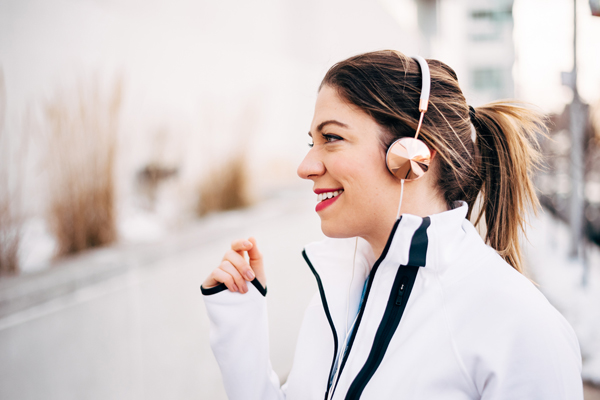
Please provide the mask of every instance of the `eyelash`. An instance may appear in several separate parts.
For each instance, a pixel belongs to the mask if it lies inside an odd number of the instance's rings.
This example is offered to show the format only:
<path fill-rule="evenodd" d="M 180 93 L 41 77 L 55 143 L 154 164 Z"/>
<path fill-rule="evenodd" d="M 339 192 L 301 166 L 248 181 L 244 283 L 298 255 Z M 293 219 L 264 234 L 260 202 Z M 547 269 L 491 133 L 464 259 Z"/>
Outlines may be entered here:
<path fill-rule="evenodd" d="M 331 142 L 339 140 L 343 140 L 344 139 L 336 135 L 326 134 L 321 135 L 325 138 L 326 142 Z"/>
<path fill-rule="evenodd" d="M 335 141 L 342 140 L 344 139 L 340 136 L 328 134 L 322 134 L 323 137 L 327 143 L 331 143 Z M 308 145 L 311 149 L 314 145 L 314 143 L 308 143 Z"/>

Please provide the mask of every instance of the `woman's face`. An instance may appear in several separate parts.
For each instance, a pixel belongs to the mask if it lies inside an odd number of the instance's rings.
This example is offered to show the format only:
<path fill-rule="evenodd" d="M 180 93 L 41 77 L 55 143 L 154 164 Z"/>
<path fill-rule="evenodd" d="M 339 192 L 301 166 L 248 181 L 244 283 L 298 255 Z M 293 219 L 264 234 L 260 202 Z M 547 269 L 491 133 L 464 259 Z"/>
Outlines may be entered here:
<path fill-rule="evenodd" d="M 357 107 L 344 101 L 333 87 L 323 86 L 318 95 L 314 115 L 309 134 L 312 138 L 313 145 L 298 169 L 298 174 L 301 178 L 313 180 L 313 190 L 318 196 L 316 210 L 320 218 L 323 233 L 330 237 L 347 237 L 360 236 L 368 240 L 383 233 L 388 234 L 394 222 L 400 194 L 398 181 L 388 171 L 385 162 L 385 153 L 380 142 L 381 128 L 372 118 Z"/>

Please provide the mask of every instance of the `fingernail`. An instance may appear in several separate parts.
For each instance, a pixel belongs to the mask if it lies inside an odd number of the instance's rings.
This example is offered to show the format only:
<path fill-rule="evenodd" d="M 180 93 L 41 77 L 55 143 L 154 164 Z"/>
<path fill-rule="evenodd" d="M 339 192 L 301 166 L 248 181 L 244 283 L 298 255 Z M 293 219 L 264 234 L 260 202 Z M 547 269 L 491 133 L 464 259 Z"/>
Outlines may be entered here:
<path fill-rule="evenodd" d="M 245 274 L 247 279 L 251 281 L 254 280 L 255 276 L 255 275 L 252 270 L 247 270 Z"/>
<path fill-rule="evenodd" d="M 232 285 L 232 286 L 235 292 L 238 292 L 239 290 L 239 289 L 235 283 Z"/>
<path fill-rule="evenodd" d="M 243 243 L 244 247 L 248 247 L 252 246 L 252 243 L 248 241 L 244 241 Z"/>

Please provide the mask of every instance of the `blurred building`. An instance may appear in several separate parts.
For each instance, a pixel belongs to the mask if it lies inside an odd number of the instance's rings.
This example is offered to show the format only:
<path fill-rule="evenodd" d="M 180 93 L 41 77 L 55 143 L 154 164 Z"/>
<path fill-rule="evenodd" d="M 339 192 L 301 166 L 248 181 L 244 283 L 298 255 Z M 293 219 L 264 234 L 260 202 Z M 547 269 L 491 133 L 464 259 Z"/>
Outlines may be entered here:
<path fill-rule="evenodd" d="M 468 23 L 466 24 L 467 36 L 466 42 L 468 50 L 465 55 L 469 68 L 469 89 L 476 97 L 475 102 L 486 102 L 504 98 L 510 98 L 514 96 L 514 87 L 512 71 L 515 60 L 513 34 L 512 0 L 492 0 L 485 2 L 477 0 L 469 0 L 468 5 Z"/>
<path fill-rule="evenodd" d="M 515 61 L 515 51 L 513 37 L 513 0 L 418 0 L 419 28 L 427 55 L 433 58 L 438 58 L 450 65 L 457 73 L 468 102 L 474 105 L 480 105 L 495 100 L 514 97 L 514 88 L 513 69 Z"/>
<path fill-rule="evenodd" d="M 476 106 L 497 99 L 515 97 L 515 86 L 525 99 L 537 103 L 541 97 L 561 101 L 560 97 L 544 90 L 557 86 L 542 74 L 554 71 L 546 57 L 540 57 L 530 48 L 516 51 L 513 38 L 514 14 L 529 31 L 519 37 L 519 46 L 528 40 L 540 48 L 541 38 L 531 39 L 536 34 L 550 35 L 561 28 L 562 15 L 537 19 L 538 13 L 557 8 L 536 6 L 532 12 L 531 0 L 312 0 L 272 0 L 220 2 L 185 0 L 143 2 L 139 0 L 64 2 L 53 0 L 25 0 L 17 2 L 0 2 L 0 64 L 7 82 L 6 135 L 22 136 L 28 125 L 44 130 L 43 111 L 57 94 L 97 80 L 100 86 L 112 86 L 115 76 L 123 77 L 123 103 L 120 111 L 116 182 L 121 217 L 127 218 L 144 202 L 130 200 L 143 194 L 152 200 L 152 211 L 164 220 L 187 219 L 198 198 L 198 182 L 230 158 L 242 154 L 247 155 L 251 190 L 260 200 L 287 185 L 301 184 L 294 171 L 307 150 L 308 130 L 320 80 L 333 63 L 361 52 L 390 48 L 443 61 L 456 71 L 468 103 Z M 35 170 L 41 162 L 37 159 L 30 162 L 31 179 L 25 183 L 27 210 L 41 215 L 45 201 L 44 176 Z M 168 179 L 156 180 L 149 189 L 136 183 L 148 170 L 178 171 Z M 556 25 L 555 31 L 535 27 L 539 21 Z M 20 123 L 27 107 L 32 108 L 31 121 Z M 534 70 L 527 75 L 515 67 L 517 62 Z M 545 51 L 544 56 L 554 56 L 560 51 Z M 43 154 L 43 146 L 31 151 Z"/>

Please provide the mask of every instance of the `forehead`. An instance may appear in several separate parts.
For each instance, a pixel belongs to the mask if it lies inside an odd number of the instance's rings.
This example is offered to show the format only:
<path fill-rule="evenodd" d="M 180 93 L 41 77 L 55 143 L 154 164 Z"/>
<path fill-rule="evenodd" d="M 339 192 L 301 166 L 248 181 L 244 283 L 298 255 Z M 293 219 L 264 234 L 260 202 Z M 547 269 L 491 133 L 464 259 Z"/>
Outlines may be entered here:
<path fill-rule="evenodd" d="M 360 131 L 369 130 L 380 131 L 379 127 L 375 120 L 355 105 L 349 103 L 344 99 L 338 95 L 337 90 L 329 86 L 323 86 L 320 91 L 317 98 L 313 120 L 311 126 L 311 132 L 316 132 L 319 125 L 325 121 L 334 120 L 342 123 L 348 126 L 348 130 L 355 131 Z"/>

